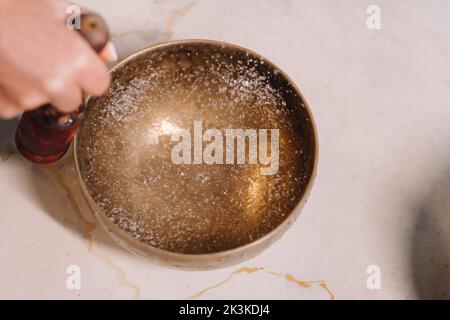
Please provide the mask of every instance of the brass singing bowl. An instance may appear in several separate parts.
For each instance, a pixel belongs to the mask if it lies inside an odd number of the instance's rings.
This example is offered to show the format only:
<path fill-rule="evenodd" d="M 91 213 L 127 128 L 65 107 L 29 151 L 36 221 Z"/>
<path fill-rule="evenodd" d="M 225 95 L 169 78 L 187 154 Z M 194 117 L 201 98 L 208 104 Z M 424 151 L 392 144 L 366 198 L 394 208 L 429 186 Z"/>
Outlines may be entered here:
<path fill-rule="evenodd" d="M 265 58 L 249 50 L 223 42 L 204 40 L 187 40 L 160 44 L 143 50 L 127 58 L 112 69 L 112 85 L 103 97 L 89 99 L 84 121 L 78 132 L 74 145 L 76 166 L 82 191 L 95 216 L 118 242 L 131 251 L 166 265 L 190 269 L 204 269 L 221 267 L 237 263 L 255 256 L 279 238 L 298 216 L 310 191 L 316 173 L 318 156 L 317 135 L 312 114 L 303 96 L 286 74 Z M 257 134 L 262 129 L 279 129 L 279 167 L 275 174 L 263 174 L 261 169 L 269 166 L 267 161 L 250 162 L 250 137 L 245 141 L 245 163 L 206 163 L 197 161 L 178 164 L 173 161 L 173 149 L 181 140 L 173 139 L 173 134 L 185 129 L 194 137 L 194 121 L 202 121 L 202 130 L 217 129 L 222 135 L 223 149 L 219 148 L 220 137 L 215 136 L 217 149 L 210 155 L 226 158 L 226 129 L 254 129 Z M 267 155 L 272 155 L 270 133 L 265 140 L 258 135 L 257 143 L 267 142 L 269 146 Z M 201 141 L 196 146 L 204 150 L 211 141 Z M 194 141 L 189 150 L 194 154 Z M 258 149 L 258 157 L 264 154 Z"/>

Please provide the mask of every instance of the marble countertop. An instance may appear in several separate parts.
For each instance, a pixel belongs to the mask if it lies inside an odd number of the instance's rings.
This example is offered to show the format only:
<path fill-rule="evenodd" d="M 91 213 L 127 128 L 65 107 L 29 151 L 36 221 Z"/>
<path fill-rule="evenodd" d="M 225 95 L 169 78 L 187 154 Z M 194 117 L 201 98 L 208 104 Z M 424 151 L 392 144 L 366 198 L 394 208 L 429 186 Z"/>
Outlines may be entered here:
<path fill-rule="evenodd" d="M 91 298 L 132 299 L 195 298 L 352 299 L 450 298 L 450 37 L 449 1 L 420 1 L 357 0 L 333 1 L 273 0 L 231 1 L 207 0 L 189 1 L 167 0 L 82 0 L 77 2 L 103 14 L 110 25 L 120 58 L 157 42 L 188 38 L 206 38 L 226 41 L 249 48 L 267 57 L 281 68 L 297 83 L 311 106 L 318 128 L 320 151 L 318 175 L 307 205 L 291 229 L 274 245 L 255 258 L 240 265 L 212 271 L 179 271 L 159 266 L 129 253 L 112 241 L 88 210 L 77 185 L 71 153 L 52 167 L 29 164 L 16 153 L 13 144 L 13 135 L 17 120 L 0 122 L 0 298 Z M 367 7 L 374 4 L 381 8 L 381 29 L 371 30 L 366 27 Z M 72 290 L 67 288 L 68 266 L 78 266 L 81 273 L 81 288 Z M 370 286 L 373 269 L 381 275 L 379 286 Z"/>

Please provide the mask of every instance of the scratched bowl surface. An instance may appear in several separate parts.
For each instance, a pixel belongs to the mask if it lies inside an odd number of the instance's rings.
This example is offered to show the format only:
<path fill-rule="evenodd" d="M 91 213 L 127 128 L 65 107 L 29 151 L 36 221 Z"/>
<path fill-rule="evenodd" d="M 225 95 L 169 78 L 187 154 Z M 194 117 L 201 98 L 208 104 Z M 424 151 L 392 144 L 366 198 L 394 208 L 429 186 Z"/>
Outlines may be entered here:
<path fill-rule="evenodd" d="M 279 69 L 258 55 L 238 47 L 214 42 L 194 41 L 190 43 L 174 43 L 140 53 L 127 60 L 112 71 L 112 86 L 104 96 L 89 101 L 86 117 L 77 137 L 76 154 L 81 177 L 89 195 L 103 217 L 116 225 L 127 234 L 149 246 L 172 252 L 186 254 L 209 254 L 235 248 L 248 244 L 271 232 L 291 215 L 303 197 L 312 179 L 316 161 L 315 130 L 311 115 L 299 93 Z M 226 163 L 227 142 L 226 129 L 254 129 L 257 134 L 257 161 L 250 161 L 251 147 L 250 138 L 244 139 L 245 163 L 236 163 L 238 147 L 236 143 L 235 163 Z M 270 162 L 263 163 L 259 149 L 265 137 L 268 145 L 266 156 L 273 155 L 271 141 L 275 134 L 259 135 L 260 129 L 279 129 L 279 166 L 274 156 Z M 186 146 L 185 136 L 175 134 L 187 131 L 190 135 L 191 146 L 176 154 L 192 159 L 191 163 L 174 163 L 172 155 L 181 142 Z M 194 154 L 200 150 L 206 151 L 213 141 L 216 148 L 210 154 L 225 163 L 207 164 L 204 159 L 194 159 Z M 214 138 L 207 142 L 198 132 L 204 133 L 208 129 L 216 129 Z M 273 172 L 262 174 L 271 168 Z"/>

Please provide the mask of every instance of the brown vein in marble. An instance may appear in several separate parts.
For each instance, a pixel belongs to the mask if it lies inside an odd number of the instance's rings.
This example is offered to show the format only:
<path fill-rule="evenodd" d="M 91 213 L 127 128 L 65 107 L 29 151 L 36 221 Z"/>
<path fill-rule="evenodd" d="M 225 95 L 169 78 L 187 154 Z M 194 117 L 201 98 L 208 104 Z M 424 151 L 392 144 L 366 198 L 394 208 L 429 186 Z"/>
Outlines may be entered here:
<path fill-rule="evenodd" d="M 172 12 L 166 20 L 165 26 L 166 26 L 165 36 L 166 40 L 170 40 L 172 38 L 173 32 L 173 27 L 177 19 L 186 15 L 200 0 L 192 0 L 183 7 L 181 9 L 177 9 L 173 11 Z"/>
<path fill-rule="evenodd" d="M 244 267 L 242 268 L 237 270 L 233 272 L 224 280 L 223 281 L 211 286 L 204 289 L 200 291 L 192 296 L 191 296 L 186 299 L 192 299 L 199 298 L 212 289 L 219 287 L 225 284 L 229 281 L 236 275 L 242 273 L 253 273 L 262 270 L 262 268 L 252 268 Z"/>
<path fill-rule="evenodd" d="M 326 281 L 320 280 L 316 280 L 312 281 L 306 280 L 302 280 L 296 279 L 293 275 L 289 274 L 283 274 L 285 275 L 276 272 L 270 271 L 265 271 L 268 273 L 284 279 L 288 281 L 288 282 L 292 282 L 303 288 L 310 288 L 314 286 L 317 286 L 324 290 L 328 293 L 330 300 L 334 300 L 335 298 L 334 294 L 331 291 L 325 282 Z"/>
<path fill-rule="evenodd" d="M 85 217 L 84 217 L 76 199 L 74 194 L 71 189 L 64 181 L 58 168 L 51 165 L 46 166 L 40 166 L 43 170 L 47 170 L 52 173 L 55 177 L 59 186 L 63 189 L 73 209 L 79 218 L 83 223 L 85 227 L 83 235 L 87 242 L 88 252 L 98 257 L 104 261 L 111 268 L 116 271 L 122 284 L 130 288 L 135 292 L 134 299 L 141 299 L 141 289 L 136 285 L 132 283 L 127 280 L 125 271 L 119 267 L 116 263 L 113 262 L 111 258 L 94 247 L 93 232 L 97 226 L 97 223 L 91 222 Z"/>
<path fill-rule="evenodd" d="M 245 273 L 249 274 L 257 272 L 262 271 L 275 276 L 282 278 L 287 281 L 294 283 L 300 287 L 305 288 L 311 288 L 317 286 L 323 290 L 326 291 L 329 296 L 330 300 L 334 300 L 335 296 L 323 280 L 310 281 L 304 280 L 300 280 L 296 278 L 290 274 L 283 274 L 276 272 L 265 270 L 263 268 L 259 267 L 252 268 L 248 267 L 243 267 L 233 272 L 224 280 L 218 283 L 208 287 L 187 298 L 190 299 L 194 299 L 202 297 L 205 293 L 211 290 L 219 287 L 225 284 L 231 280 L 234 276 L 241 273 Z"/>

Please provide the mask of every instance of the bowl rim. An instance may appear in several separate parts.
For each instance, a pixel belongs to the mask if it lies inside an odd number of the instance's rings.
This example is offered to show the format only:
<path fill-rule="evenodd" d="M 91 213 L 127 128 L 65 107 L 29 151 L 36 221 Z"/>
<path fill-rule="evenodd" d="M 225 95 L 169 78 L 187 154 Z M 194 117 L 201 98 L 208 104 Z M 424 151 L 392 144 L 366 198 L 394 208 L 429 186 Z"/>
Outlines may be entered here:
<path fill-rule="evenodd" d="M 175 252 L 159 248 L 143 242 L 135 238 L 111 221 L 106 215 L 98 206 L 91 196 L 81 175 L 77 152 L 79 129 L 77 132 L 72 145 L 76 171 L 81 191 L 93 214 L 100 223 L 113 238 L 135 254 L 135 248 L 137 248 L 139 253 L 145 252 L 146 256 L 154 254 L 160 256 L 164 256 L 168 259 L 181 260 L 192 262 L 210 261 L 212 259 L 219 259 L 227 256 L 242 254 L 253 247 L 263 246 L 263 249 L 271 245 L 264 246 L 264 244 L 274 238 L 273 243 L 286 232 L 290 224 L 293 223 L 300 214 L 309 196 L 317 174 L 318 163 L 319 159 L 319 148 L 317 127 L 309 105 L 299 88 L 286 73 L 270 60 L 260 54 L 241 46 L 222 41 L 207 39 L 184 39 L 163 42 L 155 44 L 140 50 L 130 55 L 122 60 L 112 67 L 109 71 L 111 73 L 120 68 L 130 61 L 149 52 L 159 49 L 179 45 L 206 44 L 216 46 L 232 48 L 252 55 L 268 64 L 272 69 L 276 70 L 287 80 L 294 91 L 301 99 L 304 107 L 309 117 L 312 130 L 314 145 L 314 158 L 312 171 L 306 186 L 301 197 L 293 209 L 286 216 L 283 221 L 270 231 L 264 235 L 252 241 L 237 247 L 225 250 L 208 253 L 202 253 L 196 254 Z M 111 235 L 112 232 L 119 234 L 117 240 L 116 236 Z M 130 249 L 128 244 L 134 247 Z M 87 102 L 90 97 L 86 97 Z M 122 243 L 123 240 L 128 243 Z"/>

